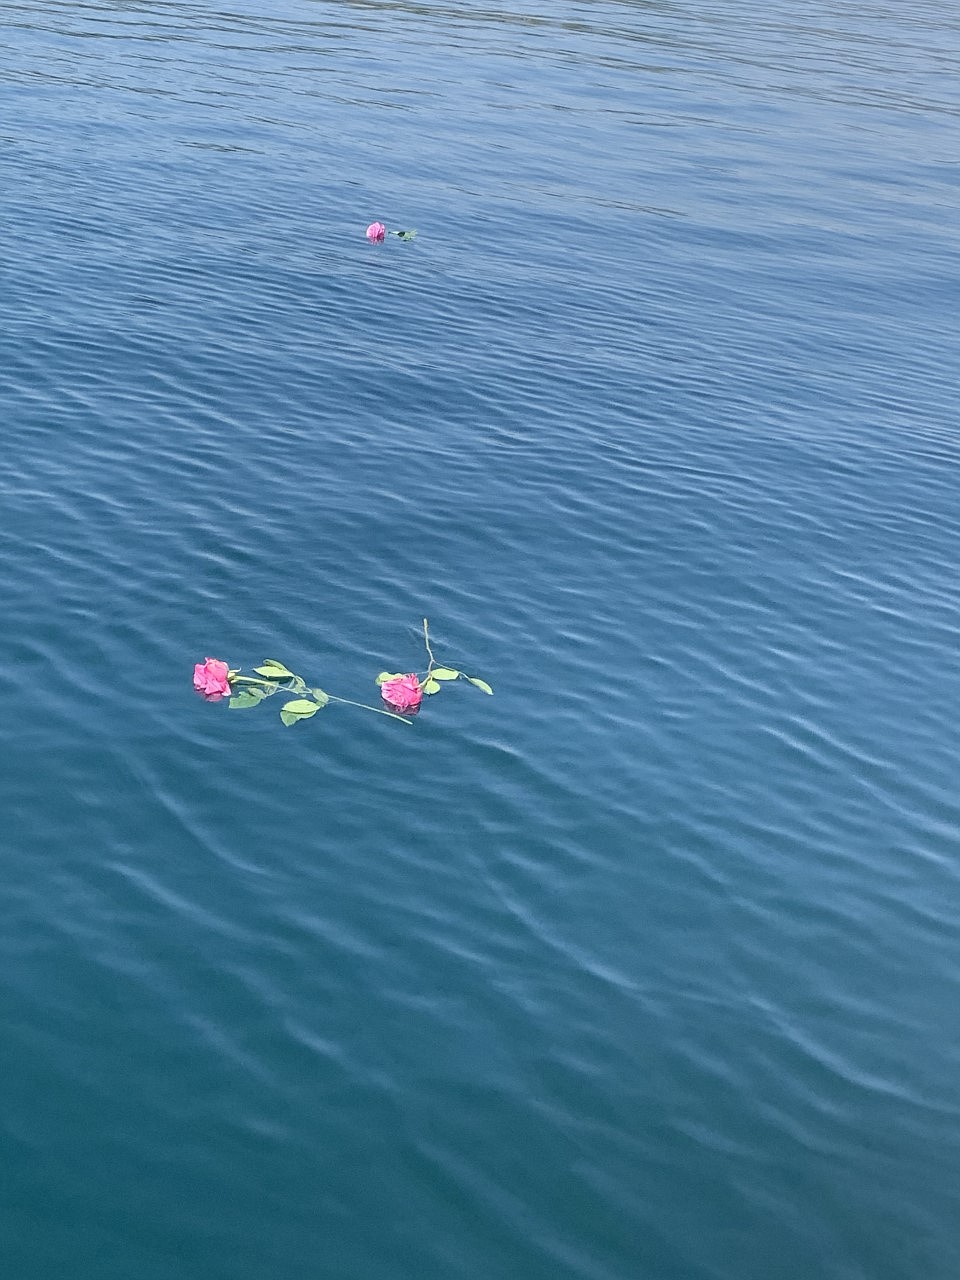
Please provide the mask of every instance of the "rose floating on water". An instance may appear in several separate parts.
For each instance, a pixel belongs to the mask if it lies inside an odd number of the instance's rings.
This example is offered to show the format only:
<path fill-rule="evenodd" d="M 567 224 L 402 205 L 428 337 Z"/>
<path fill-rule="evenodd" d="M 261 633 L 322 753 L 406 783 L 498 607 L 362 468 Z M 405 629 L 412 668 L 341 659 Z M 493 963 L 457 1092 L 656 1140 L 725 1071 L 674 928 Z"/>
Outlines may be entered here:
<path fill-rule="evenodd" d="M 227 663 L 217 659 L 207 657 L 203 663 L 196 664 L 194 670 L 194 688 L 207 698 L 214 701 L 231 694 L 231 687 L 229 679 L 230 671 Z"/>
<path fill-rule="evenodd" d="M 398 674 L 384 673 L 377 679 L 383 698 L 390 710 L 332 695 L 320 688 L 308 686 L 305 680 L 277 660 L 268 659 L 254 669 L 256 676 L 248 676 L 219 659 L 208 658 L 194 668 L 194 688 L 209 700 L 216 701 L 228 695 L 230 709 L 241 709 L 255 706 L 267 698 L 282 692 L 290 697 L 280 708 L 280 719 L 288 726 L 309 718 L 333 702 L 354 706 L 410 724 L 409 717 L 419 711 L 423 694 L 435 694 L 441 687 L 441 682 L 464 679 L 491 695 L 493 691 L 485 681 L 437 663 L 430 645 L 427 619 L 423 620 L 423 630 L 428 659 L 428 669 L 422 680 L 416 673 Z"/>
<path fill-rule="evenodd" d="M 419 709 L 422 699 L 422 692 L 418 676 L 414 673 L 403 675 L 393 676 L 381 683 L 380 687 L 383 700 L 400 712 L 414 712 Z"/>
<path fill-rule="evenodd" d="M 480 678 L 467 675 L 455 668 L 437 663 L 431 647 L 427 619 L 423 619 L 424 641 L 428 658 L 428 668 L 422 679 L 415 673 L 401 674 L 383 672 L 376 678 L 384 701 L 397 710 L 414 713 L 419 709 L 423 694 L 433 695 L 439 692 L 443 683 L 463 679 L 490 695 L 494 692 L 489 684 Z"/>
<path fill-rule="evenodd" d="M 411 240 L 417 236 L 416 230 L 389 231 L 382 222 L 377 221 L 370 224 L 366 230 L 366 236 L 372 243 L 383 243 L 387 235 L 392 235 L 403 241 Z"/>

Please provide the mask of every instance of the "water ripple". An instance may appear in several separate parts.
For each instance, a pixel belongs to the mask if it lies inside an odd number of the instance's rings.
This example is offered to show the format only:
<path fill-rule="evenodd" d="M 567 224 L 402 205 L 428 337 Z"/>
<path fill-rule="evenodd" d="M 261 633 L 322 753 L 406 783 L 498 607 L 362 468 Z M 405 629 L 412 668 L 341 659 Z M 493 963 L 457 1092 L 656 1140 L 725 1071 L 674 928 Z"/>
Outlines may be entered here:
<path fill-rule="evenodd" d="M 217 6 L 18 1 L 0 11 L 6 95 L 0 106 L 0 375 L 6 785 L 4 984 L 9 1210 L 0 1253 L 9 1275 L 156 1279 L 279 1275 L 470 1277 L 952 1279 L 957 1269 L 956 838 L 958 542 L 955 142 L 960 26 L 940 5 L 671 5 L 456 6 L 400 0 Z M 375 672 L 419 665 L 424 613 L 443 657 L 492 680 L 496 698 L 451 687 L 409 728 L 341 706 L 287 731 L 269 706 L 241 713 L 204 705 L 188 688 L 191 662 L 213 653 L 247 667 L 273 655 L 345 697 L 376 700 Z M 373 216 L 421 230 L 415 244 L 367 245 L 362 228 Z"/>

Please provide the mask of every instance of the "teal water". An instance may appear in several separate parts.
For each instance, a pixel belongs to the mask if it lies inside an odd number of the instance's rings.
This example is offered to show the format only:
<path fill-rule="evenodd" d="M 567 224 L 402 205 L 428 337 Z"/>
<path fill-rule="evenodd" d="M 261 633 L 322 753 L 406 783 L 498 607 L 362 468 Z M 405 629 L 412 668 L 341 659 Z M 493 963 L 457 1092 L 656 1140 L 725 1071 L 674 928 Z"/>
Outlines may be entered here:
<path fill-rule="evenodd" d="M 0 5 L 0 585 L 3 603 L 0 1275 L 24 1280 L 953 1280 L 960 1274 L 960 980 L 958 255 L 960 19 L 948 4 L 562 1 L 547 7 L 273 0 L 272 4 L 24 0 Z M 408 728 L 343 706 L 286 730 L 271 707 L 236 713 L 194 697 L 191 667 L 209 653 L 247 667 L 274 656 L 346 698 L 369 698 L 377 671 L 416 668 L 425 613 L 443 657 L 489 678 L 497 695 L 450 688 Z M 420 230 L 416 242 L 369 246 L 362 231 L 373 218 Z"/>

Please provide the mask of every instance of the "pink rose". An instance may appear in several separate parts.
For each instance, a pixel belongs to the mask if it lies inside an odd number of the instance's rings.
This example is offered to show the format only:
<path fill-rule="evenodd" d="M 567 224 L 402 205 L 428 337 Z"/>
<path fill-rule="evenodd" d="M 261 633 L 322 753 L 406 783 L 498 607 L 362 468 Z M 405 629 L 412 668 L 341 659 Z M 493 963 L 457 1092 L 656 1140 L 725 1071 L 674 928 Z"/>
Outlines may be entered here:
<path fill-rule="evenodd" d="M 404 712 L 408 711 L 413 712 L 419 708 L 422 700 L 422 693 L 418 677 L 414 674 L 406 674 L 384 682 L 381 686 L 381 694 L 384 700 L 397 710 Z"/>
<path fill-rule="evenodd" d="M 380 243 L 384 241 L 387 232 L 387 228 L 383 223 L 376 221 L 369 225 L 366 231 L 366 237 L 372 242 Z"/>
<path fill-rule="evenodd" d="M 223 696 L 231 694 L 231 688 L 228 678 L 229 669 L 227 662 L 207 657 L 203 664 L 197 663 L 194 670 L 194 688 L 210 700 L 218 700 Z"/>

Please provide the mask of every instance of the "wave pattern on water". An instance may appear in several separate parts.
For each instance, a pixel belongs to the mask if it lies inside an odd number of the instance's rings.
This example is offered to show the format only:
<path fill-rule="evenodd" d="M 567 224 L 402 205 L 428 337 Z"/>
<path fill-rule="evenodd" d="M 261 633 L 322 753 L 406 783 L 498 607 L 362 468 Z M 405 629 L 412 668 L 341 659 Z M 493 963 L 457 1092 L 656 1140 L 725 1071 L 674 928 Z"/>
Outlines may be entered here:
<path fill-rule="evenodd" d="M 956 128 L 960 22 L 941 5 L 595 3 L 536 6 L 352 3 L 19 2 L 0 9 L 0 474 L 7 820 L 0 998 L 5 1053 L 2 1269 L 19 1280 L 305 1277 L 548 1280 L 954 1280 L 960 1261 L 957 989 L 958 517 Z M 245 665 L 275 655 L 347 697 L 375 697 L 369 675 L 417 663 L 424 612 L 443 655 L 492 679 L 496 699 L 448 689 L 410 729 L 341 708 L 289 732 L 265 709 L 242 716 L 192 698 L 189 666 L 209 652 Z M 421 230 L 414 244 L 367 245 L 362 228 L 375 217 Z"/>

